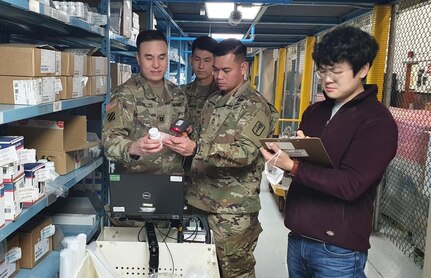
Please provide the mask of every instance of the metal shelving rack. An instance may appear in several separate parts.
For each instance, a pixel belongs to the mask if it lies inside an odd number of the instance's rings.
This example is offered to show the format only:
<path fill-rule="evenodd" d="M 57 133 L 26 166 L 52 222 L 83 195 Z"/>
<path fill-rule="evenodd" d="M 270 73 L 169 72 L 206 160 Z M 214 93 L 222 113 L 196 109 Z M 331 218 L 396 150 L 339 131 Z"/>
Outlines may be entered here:
<path fill-rule="evenodd" d="M 16 41 L 28 43 L 43 43 L 73 47 L 100 47 L 108 59 L 111 54 L 111 49 L 119 51 L 136 51 L 136 47 L 131 40 L 115 34 L 109 31 L 110 17 L 110 0 L 101 0 L 100 7 L 100 12 L 107 15 L 109 21 L 105 27 L 101 27 L 90 24 L 80 19 L 61 14 L 57 16 L 56 11 L 35 0 L 0 0 L 0 21 L 17 23 L 16 33 L 12 26 L 12 31 L 4 36 L 0 35 L 0 41 L 5 42 Z M 16 121 L 56 112 L 85 107 L 92 104 L 100 104 L 102 108 L 100 118 L 103 119 L 105 105 L 109 100 L 110 85 L 108 81 L 107 96 L 93 96 L 67 100 L 31 106 L 19 105 L 6 105 L 0 104 L 0 125 Z M 8 223 L 0 229 L 0 240 L 4 239 L 13 233 L 35 215 L 58 199 L 53 193 L 43 197 L 31 207 L 24 209 L 16 221 Z M 59 252 L 54 251 L 33 269 L 21 269 L 16 277 L 56 277 L 59 270 Z M 69 189 L 103 164 L 102 175 L 107 173 L 105 160 L 102 156 L 95 161 L 56 179 L 58 183 Z M 100 226 L 100 220 L 93 226 L 74 227 L 65 230 L 65 234 L 72 234 L 77 231 L 86 233 L 89 239 L 95 234 Z M 107 180 L 104 176 L 102 190 L 102 203 L 107 203 Z M 29 32 L 26 36 L 20 35 L 22 26 L 26 26 Z M 108 65 L 108 78 L 110 75 L 110 69 Z"/>

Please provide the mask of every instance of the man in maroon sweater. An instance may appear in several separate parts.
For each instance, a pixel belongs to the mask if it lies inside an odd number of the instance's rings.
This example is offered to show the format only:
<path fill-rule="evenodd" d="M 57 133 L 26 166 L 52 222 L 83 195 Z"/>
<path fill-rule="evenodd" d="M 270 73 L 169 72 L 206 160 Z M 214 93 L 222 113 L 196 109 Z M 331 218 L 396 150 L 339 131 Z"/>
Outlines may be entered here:
<path fill-rule="evenodd" d="M 287 196 L 285 211 L 285 225 L 290 231 L 288 245 L 288 268 L 290 277 L 365 277 L 364 269 L 367 258 L 367 251 L 370 247 L 369 239 L 372 228 L 373 205 L 377 187 L 383 176 L 385 169 L 396 153 L 398 133 L 396 124 L 388 109 L 377 100 L 377 85 L 364 85 L 363 81 L 367 75 L 378 50 L 378 45 L 374 38 L 359 28 L 344 26 L 327 33 L 315 46 L 313 56 L 317 69 L 317 75 L 321 78 L 326 100 L 315 103 L 307 108 L 303 115 L 298 132 L 298 136 L 320 137 L 333 163 L 333 168 L 327 168 L 323 166 L 303 161 L 295 161 L 282 151 L 275 165 L 289 172 L 294 177 Z M 268 161 L 274 154 L 261 148 L 264 158 Z M 276 153 L 279 149 L 274 145 L 271 149 Z"/>

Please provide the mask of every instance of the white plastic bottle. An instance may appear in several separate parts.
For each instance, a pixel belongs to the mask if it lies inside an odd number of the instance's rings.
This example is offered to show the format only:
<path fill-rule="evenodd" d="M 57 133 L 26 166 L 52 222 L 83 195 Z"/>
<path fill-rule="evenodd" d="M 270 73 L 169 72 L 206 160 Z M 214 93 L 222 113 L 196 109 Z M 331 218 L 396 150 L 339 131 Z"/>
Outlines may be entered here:
<path fill-rule="evenodd" d="M 158 129 L 159 128 L 151 128 L 149 131 L 149 138 L 153 140 L 159 140 L 161 139 L 161 135 Z"/>
<path fill-rule="evenodd" d="M 153 140 L 158 140 L 160 143 L 161 146 L 163 144 L 161 140 L 161 134 L 158 129 L 158 128 L 153 127 L 155 128 L 151 128 L 148 133 L 149 134 L 149 138 Z"/>

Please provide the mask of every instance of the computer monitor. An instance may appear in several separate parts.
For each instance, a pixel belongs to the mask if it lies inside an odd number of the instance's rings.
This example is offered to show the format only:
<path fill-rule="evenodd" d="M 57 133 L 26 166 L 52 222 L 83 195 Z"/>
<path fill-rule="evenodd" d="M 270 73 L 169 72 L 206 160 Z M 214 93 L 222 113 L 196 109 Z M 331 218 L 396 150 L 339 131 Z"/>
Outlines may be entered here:
<path fill-rule="evenodd" d="M 183 176 L 173 175 L 126 174 L 110 174 L 110 205 L 112 217 L 119 218 L 124 218 L 140 220 L 159 219 L 166 219 L 181 220 L 183 216 L 184 204 L 184 180 Z"/>

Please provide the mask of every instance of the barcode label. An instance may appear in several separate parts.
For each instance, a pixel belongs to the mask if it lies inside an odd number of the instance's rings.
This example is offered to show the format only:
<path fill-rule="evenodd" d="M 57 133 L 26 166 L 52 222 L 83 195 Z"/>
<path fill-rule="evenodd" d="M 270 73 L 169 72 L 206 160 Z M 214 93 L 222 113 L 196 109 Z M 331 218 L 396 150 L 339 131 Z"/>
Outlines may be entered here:
<path fill-rule="evenodd" d="M 60 101 L 56 102 L 54 102 L 53 105 L 53 112 L 59 111 L 62 110 L 62 102 Z"/>

